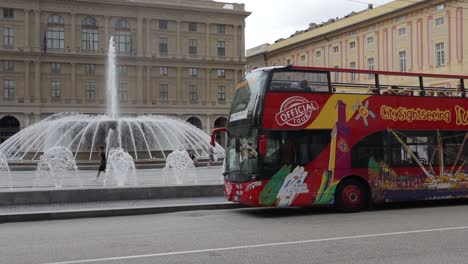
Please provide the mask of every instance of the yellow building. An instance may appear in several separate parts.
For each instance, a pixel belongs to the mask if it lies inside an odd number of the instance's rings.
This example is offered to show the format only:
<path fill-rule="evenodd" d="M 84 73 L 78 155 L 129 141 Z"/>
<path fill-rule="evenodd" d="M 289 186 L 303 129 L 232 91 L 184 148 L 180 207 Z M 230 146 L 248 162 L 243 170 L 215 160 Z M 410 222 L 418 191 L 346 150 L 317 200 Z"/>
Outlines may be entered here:
<path fill-rule="evenodd" d="M 349 68 L 390 71 L 461 74 L 466 74 L 467 64 L 468 46 L 463 45 L 468 41 L 468 2 L 453 0 L 413 0 L 411 1 L 394 1 L 376 8 L 370 7 L 366 10 L 356 13 L 352 13 L 344 18 L 334 19 L 320 25 L 312 24 L 308 29 L 300 31 L 286 39 L 282 39 L 268 46 L 264 52 L 265 64 L 269 66 L 290 64 L 302 66 Z M 352 74 L 336 74 L 331 77 L 340 82 L 370 81 L 371 76 Z M 449 86 L 440 80 L 435 79 L 426 84 L 433 86 Z M 258 65 L 258 56 L 252 57 L 247 56 L 247 68 L 251 68 L 251 59 L 254 59 L 254 64 Z M 384 78 L 383 82 L 392 81 Z M 418 80 L 413 80 L 416 85 Z"/>

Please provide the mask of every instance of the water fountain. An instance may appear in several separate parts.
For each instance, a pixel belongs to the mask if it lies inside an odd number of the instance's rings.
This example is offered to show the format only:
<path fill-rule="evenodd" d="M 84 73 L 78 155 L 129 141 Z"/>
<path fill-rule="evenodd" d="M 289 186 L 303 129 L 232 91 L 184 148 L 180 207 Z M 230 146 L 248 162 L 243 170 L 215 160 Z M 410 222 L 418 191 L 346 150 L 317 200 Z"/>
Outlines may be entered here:
<path fill-rule="evenodd" d="M 52 147 L 61 146 L 69 148 L 76 160 L 90 160 L 97 159 L 97 148 L 101 145 L 106 145 L 106 153 L 112 148 L 121 148 L 132 155 L 135 160 L 165 160 L 168 154 L 175 150 L 183 150 L 192 151 L 199 157 L 207 157 L 210 138 L 206 133 L 188 123 L 175 118 L 164 116 L 155 116 L 151 115 L 134 117 L 123 117 L 119 115 L 118 96 L 116 86 L 116 58 L 113 39 L 111 37 L 109 49 L 106 79 L 107 103 L 107 114 L 95 116 L 76 113 L 59 113 L 34 124 L 22 130 L 0 145 L 0 150 L 9 159 L 32 161 L 38 160 L 41 154 Z M 216 149 L 218 153 L 224 154 L 223 148 L 217 144 Z"/>
<path fill-rule="evenodd" d="M 104 181 L 104 187 L 113 183 L 120 187 L 125 185 L 131 178 L 133 181 L 133 185 L 137 185 L 137 181 L 135 173 L 135 164 L 133 158 L 126 152 L 121 148 L 114 148 L 109 151 L 107 159 L 107 167 L 105 176 Z"/>
<path fill-rule="evenodd" d="M 178 185 L 184 182 L 185 177 L 189 178 L 194 178 L 194 182 L 197 183 L 197 178 L 194 170 L 188 170 L 195 168 L 193 161 L 190 157 L 187 151 L 183 151 L 175 150 L 167 156 L 166 163 L 163 172 L 164 178 L 167 183 L 168 176 L 172 176 L 171 178 L 175 180 Z M 193 172 L 191 176 L 190 172 Z"/>
<path fill-rule="evenodd" d="M 12 183 L 10 171 L 8 164 L 7 159 L 3 153 L 1 151 L 0 153 L 0 187 L 7 187 L 12 188 Z"/>
<path fill-rule="evenodd" d="M 77 169 L 73 155 L 70 150 L 66 148 L 61 146 L 57 146 L 49 149 L 40 157 L 36 173 L 36 179 L 34 184 L 36 187 L 46 183 L 47 180 L 52 181 L 53 185 L 57 188 L 61 188 L 64 184 L 64 180 L 78 181 L 81 186 L 81 181 L 78 177 L 76 173 Z"/>

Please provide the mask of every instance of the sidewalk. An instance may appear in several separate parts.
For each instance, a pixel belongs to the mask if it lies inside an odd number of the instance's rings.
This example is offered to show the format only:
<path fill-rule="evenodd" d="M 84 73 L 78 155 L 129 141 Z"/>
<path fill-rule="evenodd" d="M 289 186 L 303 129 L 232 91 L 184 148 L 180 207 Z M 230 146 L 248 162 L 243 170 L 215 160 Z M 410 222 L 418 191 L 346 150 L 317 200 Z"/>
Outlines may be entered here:
<path fill-rule="evenodd" d="M 226 201 L 224 197 L 217 196 L 213 197 L 176 198 L 170 199 L 138 200 L 77 203 L 44 204 L 38 205 L 0 206 L 0 223 L 28 221 L 53 220 L 81 218 L 94 217 L 124 216 L 129 215 L 154 214 L 200 210 L 230 209 L 243 207 L 242 205 L 233 203 Z"/>

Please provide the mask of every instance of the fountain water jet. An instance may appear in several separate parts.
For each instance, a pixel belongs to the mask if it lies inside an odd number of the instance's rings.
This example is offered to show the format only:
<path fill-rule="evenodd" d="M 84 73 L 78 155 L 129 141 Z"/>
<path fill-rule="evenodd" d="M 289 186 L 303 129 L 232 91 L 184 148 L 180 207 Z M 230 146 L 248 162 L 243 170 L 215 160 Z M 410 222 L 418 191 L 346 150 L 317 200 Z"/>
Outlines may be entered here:
<path fill-rule="evenodd" d="M 52 148 L 48 150 L 41 156 L 37 167 L 35 185 L 36 186 L 40 185 L 45 179 L 51 180 L 56 188 L 59 188 L 63 186 L 64 179 L 77 180 L 81 186 L 81 180 L 77 176 L 77 167 L 72 152 L 68 149 L 64 147 L 58 146 Z"/>
<path fill-rule="evenodd" d="M 0 154 L 0 187 L 5 186 L 11 188 L 12 188 L 12 181 L 9 166 L 7 160 L 7 159 L 3 153 L 1 151 Z"/>
<path fill-rule="evenodd" d="M 175 150 L 167 156 L 166 163 L 163 172 L 164 180 L 167 182 L 168 175 L 171 173 L 177 184 L 183 184 L 185 176 L 192 176 L 194 179 L 195 184 L 197 180 L 196 175 L 187 175 L 189 169 L 194 169 L 195 167 L 193 161 L 190 157 L 187 151 Z"/>
<path fill-rule="evenodd" d="M 104 181 L 104 186 L 108 185 L 109 181 L 114 181 L 118 187 L 122 187 L 127 183 L 131 177 L 134 185 L 137 185 L 137 180 L 135 174 L 135 164 L 133 158 L 126 152 L 121 148 L 114 148 L 109 151 L 107 162 L 107 167 L 105 176 Z"/>

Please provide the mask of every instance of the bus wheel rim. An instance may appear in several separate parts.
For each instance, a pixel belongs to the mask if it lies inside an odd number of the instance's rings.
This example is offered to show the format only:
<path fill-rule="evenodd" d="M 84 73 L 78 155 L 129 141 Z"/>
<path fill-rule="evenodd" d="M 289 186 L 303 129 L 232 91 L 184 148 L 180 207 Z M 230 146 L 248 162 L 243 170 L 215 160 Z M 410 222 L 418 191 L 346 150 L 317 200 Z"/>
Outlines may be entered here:
<path fill-rule="evenodd" d="M 361 202 L 361 192 L 360 188 L 354 185 L 350 185 L 350 186 L 345 187 L 342 193 L 342 198 L 344 207 L 353 208 L 360 206 Z"/>

